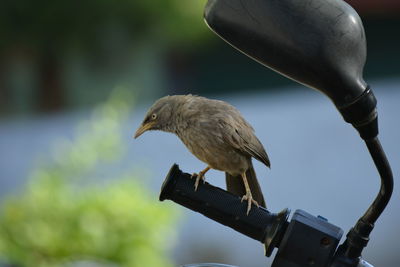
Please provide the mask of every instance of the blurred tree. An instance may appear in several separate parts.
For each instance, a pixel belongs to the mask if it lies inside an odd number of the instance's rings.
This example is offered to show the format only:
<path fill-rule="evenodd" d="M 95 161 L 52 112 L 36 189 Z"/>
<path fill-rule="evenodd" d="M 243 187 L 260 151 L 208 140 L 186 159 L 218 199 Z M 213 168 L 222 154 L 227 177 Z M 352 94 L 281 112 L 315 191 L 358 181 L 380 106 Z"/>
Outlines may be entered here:
<path fill-rule="evenodd" d="M 89 262 L 95 266 L 144 266 L 165 267 L 171 265 L 166 253 L 174 233 L 173 228 L 177 214 L 171 206 L 158 204 L 156 200 L 136 178 L 132 173 L 118 174 L 109 181 L 100 181 L 97 172 L 106 161 L 119 158 L 123 150 L 120 127 L 128 110 L 127 95 L 116 92 L 107 104 L 96 109 L 91 120 L 81 125 L 76 140 L 61 142 L 55 151 L 53 162 L 36 170 L 33 174 L 29 184 L 25 190 L 5 201 L 0 214 L 0 260 L 5 260 L 19 266 L 31 267 L 66 266 L 77 266 L 78 263 Z M 96 182 L 89 179 L 92 175 L 96 178 Z"/>
<path fill-rule="evenodd" d="M 42 110 L 57 110 L 66 102 L 62 78 L 62 60 L 71 51 L 83 51 L 94 56 L 94 58 L 109 57 L 115 53 L 103 53 L 102 46 L 108 39 L 112 39 L 117 35 L 121 36 L 123 43 L 132 45 L 124 52 L 131 53 L 135 50 L 135 45 L 145 41 L 151 41 L 161 47 L 168 47 L 173 44 L 188 45 L 203 38 L 207 30 L 202 21 L 202 11 L 206 0 L 184 1 L 180 0 L 150 1 L 123 0 L 117 2 L 97 0 L 81 1 L 75 1 L 61 0 L 57 1 L 41 0 L 34 1 L 26 0 L 2 0 L 0 11 L 0 86 L 4 98 L 12 93 L 7 90 L 7 85 L 4 81 L 5 73 L 14 60 L 24 60 L 33 64 L 37 73 L 35 75 L 36 87 L 39 106 Z M 4 99 L 2 104 L 8 104 Z"/>

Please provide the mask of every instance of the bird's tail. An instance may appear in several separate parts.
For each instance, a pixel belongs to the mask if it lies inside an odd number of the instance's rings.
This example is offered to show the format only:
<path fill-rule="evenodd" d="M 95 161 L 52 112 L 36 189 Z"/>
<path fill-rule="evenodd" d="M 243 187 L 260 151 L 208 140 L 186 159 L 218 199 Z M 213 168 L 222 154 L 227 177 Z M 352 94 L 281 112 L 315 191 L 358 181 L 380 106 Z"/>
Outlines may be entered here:
<path fill-rule="evenodd" d="M 266 206 L 262 191 L 258 182 L 255 171 L 253 167 L 253 165 L 250 161 L 250 166 L 248 170 L 246 172 L 246 176 L 252 195 L 253 199 L 258 202 L 259 205 L 265 208 L 266 208 Z M 233 176 L 227 173 L 226 174 L 226 180 L 227 190 L 232 193 L 239 196 L 242 196 L 246 194 L 245 187 L 242 179 L 240 175 L 238 176 Z"/>

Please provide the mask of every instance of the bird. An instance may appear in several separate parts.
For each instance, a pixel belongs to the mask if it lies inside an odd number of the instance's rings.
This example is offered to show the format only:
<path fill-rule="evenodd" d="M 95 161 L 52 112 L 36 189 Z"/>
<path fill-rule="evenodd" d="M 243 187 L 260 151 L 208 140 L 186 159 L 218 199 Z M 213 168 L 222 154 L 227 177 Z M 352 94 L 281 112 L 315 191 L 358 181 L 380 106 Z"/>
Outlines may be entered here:
<path fill-rule="evenodd" d="M 247 201 L 247 216 L 251 209 L 251 205 L 266 207 L 265 201 L 253 167 L 252 158 L 254 158 L 270 168 L 270 160 L 263 145 L 256 136 L 253 128 L 243 117 L 237 108 L 224 101 L 189 94 L 187 95 L 173 95 L 160 98 L 148 110 L 143 121 L 134 134 L 135 139 L 147 131 L 156 130 L 172 133 L 178 136 L 191 153 L 201 161 L 207 164 L 207 167 L 198 173 L 194 173 L 191 178 L 196 177 L 194 191 L 198 188 L 200 181 L 205 181 L 205 174 L 211 169 L 225 172 L 227 190 L 235 195 L 242 196 L 241 201 Z"/>

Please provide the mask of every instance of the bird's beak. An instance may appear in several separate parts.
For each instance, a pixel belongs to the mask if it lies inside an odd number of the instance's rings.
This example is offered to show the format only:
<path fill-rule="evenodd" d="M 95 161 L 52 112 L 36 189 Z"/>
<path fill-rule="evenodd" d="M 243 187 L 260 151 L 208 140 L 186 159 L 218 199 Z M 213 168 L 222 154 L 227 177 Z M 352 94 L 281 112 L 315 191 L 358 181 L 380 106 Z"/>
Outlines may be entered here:
<path fill-rule="evenodd" d="M 147 124 L 142 124 L 136 131 L 134 136 L 135 140 L 137 138 L 145 132 L 151 129 L 153 125 L 153 123 L 145 123 Z"/>

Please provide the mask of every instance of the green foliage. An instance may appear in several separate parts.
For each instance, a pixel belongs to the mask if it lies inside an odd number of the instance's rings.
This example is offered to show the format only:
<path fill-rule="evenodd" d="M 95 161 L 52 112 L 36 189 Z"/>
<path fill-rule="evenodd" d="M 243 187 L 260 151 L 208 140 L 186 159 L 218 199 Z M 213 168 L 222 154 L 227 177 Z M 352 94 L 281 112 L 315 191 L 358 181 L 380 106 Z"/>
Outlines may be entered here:
<path fill-rule="evenodd" d="M 120 177 L 112 177 L 112 182 L 105 181 L 93 183 L 88 178 L 101 165 L 121 157 L 124 143 L 130 140 L 121 140 L 121 126 L 129 109 L 126 100 L 127 96 L 120 91 L 115 93 L 107 104 L 100 107 L 93 113 L 93 117 L 79 128 L 77 138 L 68 144 L 65 142 L 56 149 L 54 162 L 38 169 L 34 172 L 25 190 L 5 201 L 0 213 L 0 258 L 27 267 L 70 266 L 71 263 L 81 261 L 92 261 L 110 266 L 172 266 L 165 254 L 171 243 L 176 213 L 170 206 L 158 203 L 157 198 L 149 193 L 145 186 L 139 183 L 131 173 L 125 174 Z"/>
<path fill-rule="evenodd" d="M 207 30 L 201 17 L 206 0 L 196 0 L 188 1 L 178 0 L 156 1 L 143 1 L 131 0 L 109 1 L 100 0 L 76 1 L 61 0 L 57 1 L 43 0 L 32 1 L 28 0 L 2 0 L 2 5 L 0 11 L 0 33 L 1 37 L 0 46 L 10 44 L 27 45 L 46 50 L 50 47 L 60 47 L 73 44 L 83 45 L 91 49 L 98 44 L 100 36 L 110 30 L 127 33 L 132 38 L 137 39 L 153 33 L 154 37 L 166 43 L 181 41 L 192 41 L 199 38 Z"/>

